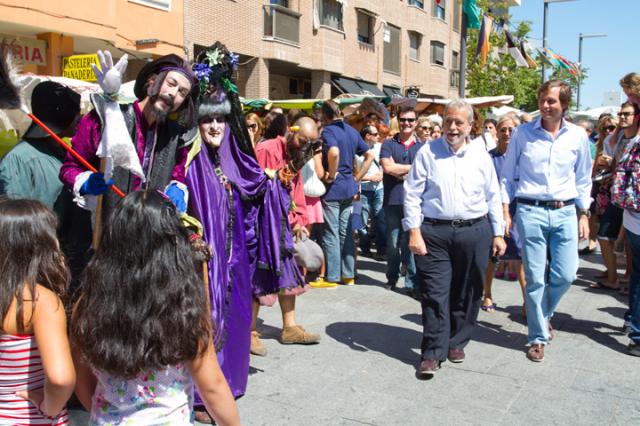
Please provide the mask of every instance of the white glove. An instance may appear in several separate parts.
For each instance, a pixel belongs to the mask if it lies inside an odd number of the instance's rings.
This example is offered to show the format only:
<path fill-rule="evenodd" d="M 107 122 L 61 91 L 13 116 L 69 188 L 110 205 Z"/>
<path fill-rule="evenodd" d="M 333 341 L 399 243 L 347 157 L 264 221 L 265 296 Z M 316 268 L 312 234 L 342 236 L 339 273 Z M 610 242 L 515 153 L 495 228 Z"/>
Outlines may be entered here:
<path fill-rule="evenodd" d="M 119 91 L 122 81 L 125 72 L 128 64 L 128 55 L 126 54 L 121 57 L 114 67 L 111 53 L 107 50 L 103 51 L 98 50 L 97 53 L 101 71 L 95 64 L 91 64 L 98 83 L 105 95 L 110 96 L 116 95 Z"/>

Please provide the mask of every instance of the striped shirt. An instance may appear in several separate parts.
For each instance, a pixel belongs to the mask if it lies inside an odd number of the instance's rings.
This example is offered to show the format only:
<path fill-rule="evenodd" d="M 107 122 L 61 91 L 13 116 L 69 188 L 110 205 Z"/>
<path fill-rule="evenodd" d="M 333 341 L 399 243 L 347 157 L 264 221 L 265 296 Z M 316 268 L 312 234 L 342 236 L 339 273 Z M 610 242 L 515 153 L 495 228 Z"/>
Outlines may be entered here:
<path fill-rule="evenodd" d="M 16 397 L 15 392 L 39 389 L 44 386 L 45 377 L 40 355 L 33 335 L 6 335 L 0 335 L 0 425 L 68 425 L 68 415 L 65 408 L 56 418 L 49 418 L 43 415 L 35 405 L 29 401 Z"/>

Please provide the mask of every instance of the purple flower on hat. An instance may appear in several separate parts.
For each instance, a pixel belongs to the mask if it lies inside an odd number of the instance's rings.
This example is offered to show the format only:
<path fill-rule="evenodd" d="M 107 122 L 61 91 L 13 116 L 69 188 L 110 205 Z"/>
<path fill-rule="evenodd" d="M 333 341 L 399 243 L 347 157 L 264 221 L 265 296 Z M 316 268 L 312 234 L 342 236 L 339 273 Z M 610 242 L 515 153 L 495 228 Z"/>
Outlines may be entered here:
<path fill-rule="evenodd" d="M 239 61 L 239 55 L 232 52 L 230 52 L 230 60 L 231 66 L 233 70 L 237 69 L 237 68 Z"/>
<path fill-rule="evenodd" d="M 208 82 L 210 74 L 212 73 L 212 71 L 210 67 L 203 63 L 198 63 L 194 65 L 193 70 L 198 80 L 204 80 Z"/>

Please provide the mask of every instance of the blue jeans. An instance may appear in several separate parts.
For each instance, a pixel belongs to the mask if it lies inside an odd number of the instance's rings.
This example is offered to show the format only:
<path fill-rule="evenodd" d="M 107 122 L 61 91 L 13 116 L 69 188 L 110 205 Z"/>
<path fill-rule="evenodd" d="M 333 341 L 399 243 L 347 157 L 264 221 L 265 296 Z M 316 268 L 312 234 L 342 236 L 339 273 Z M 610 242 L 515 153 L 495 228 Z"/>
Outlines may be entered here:
<path fill-rule="evenodd" d="M 416 275 L 416 268 L 414 258 L 408 247 L 408 233 L 403 231 L 401 222 L 404 215 L 402 205 L 388 205 L 384 207 L 386 220 L 386 234 L 387 240 L 386 244 L 387 252 L 387 269 L 386 276 L 389 284 L 395 285 L 399 276 L 401 260 L 407 266 L 407 270 L 405 278 L 405 287 L 409 289 L 413 289 Z"/>
<path fill-rule="evenodd" d="M 640 344 L 640 235 L 637 235 L 625 229 L 627 240 L 630 245 L 632 256 L 632 269 L 629 282 L 629 308 L 625 315 L 625 320 L 630 321 L 630 330 L 629 337 L 635 344 Z"/>
<path fill-rule="evenodd" d="M 322 241 L 322 247 L 325 255 L 326 265 L 326 280 L 332 282 L 339 282 L 341 278 L 350 279 L 355 277 L 354 243 L 350 218 L 351 213 L 352 199 L 336 201 L 326 201 L 322 200 L 324 223 L 324 229 Z"/>
<path fill-rule="evenodd" d="M 365 228 L 359 231 L 360 239 L 360 248 L 364 251 L 369 251 L 371 247 L 371 243 L 368 230 L 366 226 L 369 217 L 371 216 L 374 227 L 376 231 L 376 246 L 378 254 L 386 252 L 386 234 L 385 215 L 382 206 L 384 193 L 382 189 L 375 191 L 361 191 L 362 213 L 362 218 Z"/>
<path fill-rule="evenodd" d="M 522 243 L 522 258 L 525 266 L 526 284 L 525 294 L 528 328 L 528 340 L 530 344 L 547 344 L 549 339 L 548 324 L 561 298 L 576 278 L 578 266 L 578 233 L 575 207 L 571 205 L 556 210 L 518 203 L 516 218 L 517 227 Z M 545 281 L 547 258 L 547 252 L 550 256 L 548 286 Z"/>

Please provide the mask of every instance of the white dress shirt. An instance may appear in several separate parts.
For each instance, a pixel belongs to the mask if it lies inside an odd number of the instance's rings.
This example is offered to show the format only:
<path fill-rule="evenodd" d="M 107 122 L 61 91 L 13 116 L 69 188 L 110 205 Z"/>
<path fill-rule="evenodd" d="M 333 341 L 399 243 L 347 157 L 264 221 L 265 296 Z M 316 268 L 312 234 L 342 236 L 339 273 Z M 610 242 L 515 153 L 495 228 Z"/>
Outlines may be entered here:
<path fill-rule="evenodd" d="M 590 141 L 583 128 L 567 122 L 563 118 L 561 127 L 555 139 L 541 126 L 541 118 L 518 126 L 513 133 L 501 174 L 503 202 L 508 204 L 514 196 L 535 200 L 556 201 L 575 200 L 576 206 L 581 209 L 589 209 L 591 186 L 591 167 Z M 512 186 L 512 190 L 507 189 Z"/>
<path fill-rule="evenodd" d="M 419 152 L 404 182 L 405 198 L 403 226 L 405 230 L 419 228 L 425 218 L 448 220 L 463 220 L 474 219 L 488 214 L 494 235 L 501 237 L 504 233 L 504 225 L 499 184 L 492 160 L 484 145 L 467 141 L 456 153 L 442 137 L 424 146 Z"/>

